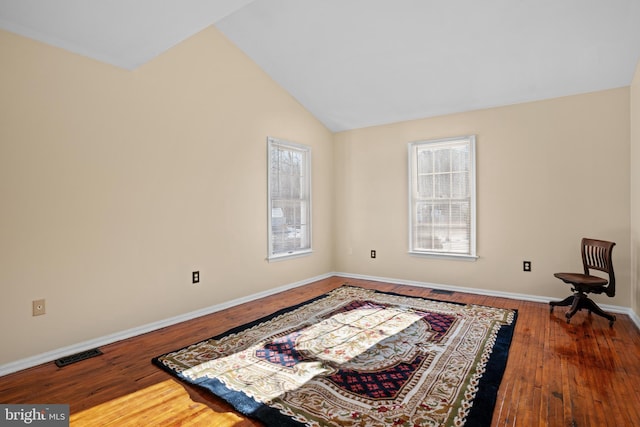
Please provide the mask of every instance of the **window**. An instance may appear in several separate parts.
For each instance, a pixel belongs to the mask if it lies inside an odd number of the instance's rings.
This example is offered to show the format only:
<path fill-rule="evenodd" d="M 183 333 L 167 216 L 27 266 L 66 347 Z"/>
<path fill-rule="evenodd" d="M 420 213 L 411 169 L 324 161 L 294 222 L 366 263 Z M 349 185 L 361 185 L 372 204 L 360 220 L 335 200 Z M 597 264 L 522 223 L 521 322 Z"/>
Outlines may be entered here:
<path fill-rule="evenodd" d="M 269 193 L 268 220 L 269 260 L 298 255 L 311 252 L 311 230 L 310 159 L 311 153 L 309 147 L 273 138 L 268 138 L 268 177 Z"/>
<path fill-rule="evenodd" d="M 409 144 L 409 169 L 410 253 L 476 259 L 475 232 L 475 135 L 454 138 L 413 142 Z"/>

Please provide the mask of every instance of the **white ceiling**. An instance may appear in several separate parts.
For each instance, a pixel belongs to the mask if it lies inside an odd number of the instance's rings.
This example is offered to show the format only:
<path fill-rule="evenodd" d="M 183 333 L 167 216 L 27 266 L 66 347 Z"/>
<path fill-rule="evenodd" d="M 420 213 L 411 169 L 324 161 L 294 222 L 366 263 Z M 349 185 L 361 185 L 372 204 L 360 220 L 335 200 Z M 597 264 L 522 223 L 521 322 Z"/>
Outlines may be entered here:
<path fill-rule="evenodd" d="M 223 0 L 0 0 L 0 28 L 127 69 L 134 69 L 210 25 L 214 25 L 331 130 L 338 131 L 419 118 L 601 90 L 629 85 L 640 56 L 640 0 Z"/>

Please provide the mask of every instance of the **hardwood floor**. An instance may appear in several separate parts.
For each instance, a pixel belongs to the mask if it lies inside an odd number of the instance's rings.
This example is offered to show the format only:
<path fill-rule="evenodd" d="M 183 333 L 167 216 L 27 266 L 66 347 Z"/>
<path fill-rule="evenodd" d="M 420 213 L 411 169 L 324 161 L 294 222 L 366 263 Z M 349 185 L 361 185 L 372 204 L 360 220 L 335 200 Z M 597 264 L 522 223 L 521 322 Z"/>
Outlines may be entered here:
<path fill-rule="evenodd" d="M 547 304 L 460 293 L 449 295 L 436 294 L 425 288 L 370 281 L 333 277 L 269 297 L 136 337 L 102 347 L 103 355 L 61 368 L 52 362 L 0 378 L 0 403 L 68 403 L 73 415 L 97 406 L 118 399 L 139 394 L 173 378 L 150 363 L 151 358 L 223 332 L 281 309 L 324 293 L 347 282 L 353 285 L 415 296 L 517 309 L 518 319 L 505 373 L 499 390 L 492 426 L 640 426 L 640 332 L 628 316 L 620 314 L 612 329 L 606 319 L 580 312 L 567 324 L 564 318 L 565 308 L 557 308 L 551 315 Z M 182 384 L 194 401 L 206 404 L 221 420 L 233 418 L 235 426 L 261 426 L 258 422 L 240 416 L 222 401 L 186 384 Z M 184 412 L 184 402 L 180 408 L 161 407 L 163 411 Z"/>

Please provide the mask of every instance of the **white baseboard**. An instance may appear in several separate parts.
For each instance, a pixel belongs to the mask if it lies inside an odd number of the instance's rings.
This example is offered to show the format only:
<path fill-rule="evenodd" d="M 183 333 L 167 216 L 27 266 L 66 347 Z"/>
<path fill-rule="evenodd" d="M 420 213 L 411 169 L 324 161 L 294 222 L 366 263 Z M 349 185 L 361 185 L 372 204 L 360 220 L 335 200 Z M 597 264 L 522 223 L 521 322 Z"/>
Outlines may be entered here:
<path fill-rule="evenodd" d="M 222 303 L 173 317 L 115 333 L 75 344 L 5 364 L 0 366 L 0 377 L 15 372 L 49 362 L 67 356 L 150 332 L 199 317 L 217 312 L 228 308 L 262 298 L 333 276 L 336 274 L 330 273 L 282 286 L 272 289 Z"/>
<path fill-rule="evenodd" d="M 512 299 L 546 303 L 555 298 L 544 297 L 525 294 L 503 292 L 423 282 L 381 277 L 335 272 L 318 276 L 240 298 L 173 317 L 79 343 L 8 363 L 0 366 L 0 377 L 12 373 L 55 360 L 60 358 L 150 332 L 166 327 L 252 301 L 334 276 L 367 280 L 453 291 L 489 296 L 502 297 Z M 607 311 L 628 315 L 640 330 L 640 318 L 628 307 L 601 304 L 602 308 Z"/>
<path fill-rule="evenodd" d="M 548 303 L 556 298 L 517 293 L 513 293 L 474 288 L 446 285 L 433 283 L 372 276 L 337 272 L 333 275 L 343 277 L 391 283 L 405 285 L 424 287 L 435 289 L 447 290 L 474 294 L 486 296 L 492 296 L 520 300 L 544 303 Z M 630 308 L 615 305 L 599 304 L 602 309 L 609 312 L 628 315 L 634 323 L 639 330 L 640 328 L 640 319 L 636 313 Z"/>

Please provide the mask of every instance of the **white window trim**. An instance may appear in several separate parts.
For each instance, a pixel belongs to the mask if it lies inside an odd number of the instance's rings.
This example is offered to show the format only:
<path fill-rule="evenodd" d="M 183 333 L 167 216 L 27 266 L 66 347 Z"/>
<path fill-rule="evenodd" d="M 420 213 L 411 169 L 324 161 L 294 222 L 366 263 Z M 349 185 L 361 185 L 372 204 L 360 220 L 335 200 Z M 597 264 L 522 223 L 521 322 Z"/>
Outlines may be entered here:
<path fill-rule="evenodd" d="M 476 139 L 475 135 L 465 135 L 465 136 L 428 140 L 413 141 L 408 144 L 408 180 L 409 184 L 408 201 L 409 228 L 408 230 L 409 254 L 429 258 L 448 259 L 455 260 L 474 261 L 478 259 L 476 248 L 477 231 L 476 224 L 476 176 L 477 172 L 476 167 Z M 413 235 L 414 229 L 413 210 L 414 198 L 413 194 L 416 184 L 417 174 L 414 174 L 415 168 L 415 147 L 424 144 L 429 144 L 446 143 L 456 141 L 466 141 L 470 144 L 470 157 L 472 172 L 469 177 L 469 184 L 471 189 L 470 206 L 470 254 L 460 254 L 449 252 L 417 250 L 413 247 Z"/>
<path fill-rule="evenodd" d="M 312 184 L 311 179 L 312 175 L 311 166 L 311 147 L 281 139 L 272 137 L 267 137 L 267 171 L 268 175 L 267 186 L 267 196 L 268 201 L 267 218 L 268 235 L 267 260 L 270 262 L 280 261 L 309 255 L 313 252 L 312 239 Z M 273 145 L 279 145 L 302 151 L 306 153 L 305 160 L 305 165 L 307 176 L 307 187 L 306 191 L 308 195 L 308 222 L 307 226 L 308 232 L 309 247 L 308 248 L 278 253 L 273 253 L 272 212 L 272 205 L 271 184 L 272 180 L 271 167 L 271 154 Z"/>

